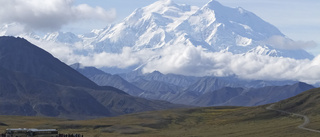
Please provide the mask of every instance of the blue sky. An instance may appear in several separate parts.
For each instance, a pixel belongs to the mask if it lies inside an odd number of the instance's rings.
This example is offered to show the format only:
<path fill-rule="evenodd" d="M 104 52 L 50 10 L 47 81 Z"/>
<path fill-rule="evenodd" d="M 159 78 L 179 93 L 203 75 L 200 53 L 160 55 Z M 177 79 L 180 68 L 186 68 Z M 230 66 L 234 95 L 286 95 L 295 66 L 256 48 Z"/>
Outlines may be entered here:
<path fill-rule="evenodd" d="M 216 0 L 226 6 L 233 7 L 241 7 L 254 13 L 266 21 L 274 25 L 279 28 L 282 32 L 290 38 L 294 40 L 310 41 L 314 41 L 320 44 L 320 9 L 319 11 L 320 4 L 320 0 Z M 115 9 L 117 13 L 116 19 L 112 23 L 118 22 L 122 20 L 131 13 L 134 9 L 146 6 L 156 1 L 157 0 L 121 0 L 117 1 L 111 0 L 75 0 L 76 4 L 87 4 L 94 7 L 99 6 L 107 10 L 111 9 Z M 101 22 L 95 21 L 89 21 L 85 22 L 80 22 L 73 24 L 68 25 L 63 28 L 66 31 L 71 31 L 80 33 L 94 29 L 99 29 L 105 27 L 108 23 Z M 200 7 L 206 4 L 210 0 L 173 0 L 174 2 L 182 4 L 187 4 L 196 6 Z M 308 50 L 314 54 L 320 54 L 320 48 Z"/>

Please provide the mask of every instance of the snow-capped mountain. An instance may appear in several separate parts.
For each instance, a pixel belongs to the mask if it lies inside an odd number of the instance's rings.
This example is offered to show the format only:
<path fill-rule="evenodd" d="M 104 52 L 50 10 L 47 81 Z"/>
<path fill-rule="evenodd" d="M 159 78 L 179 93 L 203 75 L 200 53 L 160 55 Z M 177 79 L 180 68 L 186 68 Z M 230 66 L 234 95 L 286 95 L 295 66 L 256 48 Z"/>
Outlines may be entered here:
<path fill-rule="evenodd" d="M 205 48 L 210 52 L 228 51 L 234 54 L 241 54 L 251 52 L 263 55 L 278 56 L 288 57 L 298 59 L 312 58 L 313 56 L 303 50 L 296 50 L 290 55 L 291 50 L 275 49 L 276 45 L 269 45 L 264 42 L 273 36 L 279 36 L 286 37 L 276 27 L 261 19 L 253 13 L 240 8 L 231 8 L 223 6 L 218 2 L 213 0 L 201 8 L 185 5 L 177 4 L 170 0 L 160 0 L 148 6 L 137 9 L 129 16 L 119 23 L 107 27 L 98 33 L 96 37 L 91 43 L 95 48 L 99 52 L 103 51 L 111 53 L 120 53 L 123 47 L 131 47 L 136 51 L 147 48 L 156 50 L 166 46 L 182 45 L 191 46 L 201 46 Z"/>
<path fill-rule="evenodd" d="M 81 35 L 76 35 L 70 32 L 59 32 L 49 33 L 42 38 L 32 34 L 15 34 L 19 27 L 5 26 L 0 28 L 0 35 L 8 35 L 25 36 L 42 41 L 56 42 L 71 47 L 77 43 L 75 54 L 82 54 L 91 55 L 102 52 L 116 54 L 121 53 L 124 47 L 130 47 L 131 52 L 137 52 L 146 49 L 157 52 L 167 47 L 172 47 L 178 45 L 184 47 L 192 46 L 195 47 L 200 46 L 208 52 L 230 52 L 233 54 L 245 54 L 252 53 L 260 55 L 264 55 L 278 57 L 287 57 L 297 59 L 313 59 L 312 55 L 301 49 L 281 49 L 273 43 L 271 44 L 267 42 L 271 37 L 275 36 L 290 40 L 275 27 L 257 16 L 253 13 L 241 8 L 230 8 L 222 5 L 218 2 L 213 0 L 200 8 L 193 6 L 182 4 L 177 4 L 170 0 L 160 0 L 148 6 L 137 9 L 120 23 L 109 25 L 103 29 L 94 30 L 89 33 Z M 148 63 L 151 58 L 157 57 L 161 58 L 163 55 L 152 55 L 139 64 L 134 64 L 137 66 Z"/>
<path fill-rule="evenodd" d="M 266 22 L 261 19 L 254 14 L 241 8 L 232 8 L 226 7 L 215 1 L 211 1 L 192 15 L 186 20 L 177 27 L 177 33 L 188 34 L 184 36 L 191 41 L 193 45 L 198 45 L 199 43 L 203 43 L 207 44 L 207 48 L 213 51 L 219 51 L 228 49 L 228 51 L 236 54 L 240 53 L 244 53 L 258 45 L 260 41 L 263 41 L 267 39 L 272 36 L 284 36 L 277 28 Z"/>
<path fill-rule="evenodd" d="M 17 36 L 21 37 L 30 38 L 34 40 L 40 41 L 42 38 L 33 32 L 31 31 L 27 31 L 23 30 L 26 29 L 21 25 L 17 23 L 11 23 L 9 24 L 2 24 L 0 27 L 0 36 Z"/>
<path fill-rule="evenodd" d="M 73 44 L 77 42 L 81 42 L 82 40 L 82 39 L 78 37 L 78 36 L 73 33 L 69 32 L 55 32 L 53 33 L 49 33 L 46 35 L 45 35 L 43 39 L 47 41 L 52 41 L 64 43 Z"/>
<path fill-rule="evenodd" d="M 314 58 L 314 56 L 303 50 L 297 49 L 293 49 L 289 50 L 281 49 L 281 50 L 273 48 L 272 46 L 264 45 L 260 45 L 251 49 L 244 54 L 253 53 L 254 53 L 258 55 L 266 55 L 274 57 L 288 57 L 296 59 L 310 59 Z"/>
<path fill-rule="evenodd" d="M 186 5 L 179 5 L 174 3 L 170 0 L 163 0 L 154 3 L 146 7 L 141 8 L 137 9 L 123 21 L 119 23 L 106 28 L 102 31 L 94 42 L 93 42 L 98 50 L 102 50 L 108 52 L 121 52 L 123 47 L 132 47 L 136 50 L 140 50 L 144 48 L 159 48 L 165 45 L 170 41 L 176 37 L 173 31 L 177 26 L 195 12 L 199 8 Z"/>

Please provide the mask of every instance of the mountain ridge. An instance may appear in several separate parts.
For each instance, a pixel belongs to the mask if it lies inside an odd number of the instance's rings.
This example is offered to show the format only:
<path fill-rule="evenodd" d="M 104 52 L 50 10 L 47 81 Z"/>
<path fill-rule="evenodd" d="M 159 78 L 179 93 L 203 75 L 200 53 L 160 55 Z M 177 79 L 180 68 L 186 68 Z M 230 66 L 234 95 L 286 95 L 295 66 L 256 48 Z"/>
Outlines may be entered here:
<path fill-rule="evenodd" d="M 112 75 L 104 72 L 94 67 L 82 67 L 81 64 L 78 63 L 74 64 L 73 64 L 69 66 L 82 74 L 97 84 L 101 86 L 109 86 L 114 87 L 120 89 L 133 96 L 139 96 L 143 91 L 143 90 L 131 84 L 125 80 L 121 77 L 117 75 Z"/>
<path fill-rule="evenodd" d="M 84 86 L 91 87 L 93 88 L 98 86 L 79 73 L 68 67 L 63 65 L 56 66 L 52 64 L 64 64 L 59 60 L 55 58 L 49 53 L 42 49 L 38 48 L 33 48 L 32 44 L 26 40 L 22 38 L 6 37 L 0 37 L 0 43 L 4 45 L 0 47 L 0 56 L 1 66 L 7 69 L 25 73 L 29 73 L 31 75 L 39 78 L 40 77 L 46 80 L 51 82 L 56 83 L 63 85 L 74 86 Z M 45 64 L 43 66 L 38 68 L 33 65 Z M 55 75 L 47 76 L 48 73 L 56 74 Z M 56 73 L 58 70 L 61 74 Z M 44 58 L 38 58 L 39 56 Z"/>
<path fill-rule="evenodd" d="M 112 85 L 132 95 L 149 99 L 169 101 L 173 103 L 197 106 L 221 106 L 225 105 L 230 106 L 254 106 L 266 104 L 289 98 L 309 89 L 314 88 L 313 86 L 303 83 L 295 81 L 274 81 L 252 80 L 245 80 L 234 77 L 191 77 L 169 74 L 165 75 L 157 71 L 147 74 L 136 72 L 120 75 L 125 79 L 117 80 L 121 78 L 106 73 L 101 75 L 102 71 L 92 67 L 75 68 L 75 69 L 100 85 Z M 100 79 L 96 77 L 105 77 Z M 77 67 L 82 65 L 76 64 Z"/>
<path fill-rule="evenodd" d="M 0 115 L 18 115 L 41 116 L 57 117 L 75 119 L 84 119 L 120 115 L 137 112 L 182 107 L 181 105 L 176 105 L 162 101 L 152 101 L 131 96 L 124 92 L 113 87 L 107 86 L 100 87 L 90 80 L 81 74 L 57 59 L 50 54 L 41 49 L 22 38 L 18 38 L 7 36 L 0 38 L 0 67 Z"/>

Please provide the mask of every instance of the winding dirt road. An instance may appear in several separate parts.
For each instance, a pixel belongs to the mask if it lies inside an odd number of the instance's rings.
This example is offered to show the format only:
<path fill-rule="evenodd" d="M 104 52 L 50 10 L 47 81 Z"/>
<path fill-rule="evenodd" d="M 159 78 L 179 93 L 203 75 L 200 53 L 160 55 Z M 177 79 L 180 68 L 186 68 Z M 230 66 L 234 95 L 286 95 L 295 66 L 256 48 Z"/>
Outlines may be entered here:
<path fill-rule="evenodd" d="M 265 108 L 268 110 L 276 111 L 278 112 L 287 114 L 299 117 L 302 117 L 304 119 L 304 123 L 302 123 L 302 124 L 298 126 L 298 128 L 309 131 L 314 132 L 320 133 L 320 130 L 318 130 L 307 128 L 305 126 L 310 123 L 310 119 L 305 115 L 298 114 L 285 111 L 281 110 L 273 109 L 273 108 L 275 104 L 273 104 Z"/>

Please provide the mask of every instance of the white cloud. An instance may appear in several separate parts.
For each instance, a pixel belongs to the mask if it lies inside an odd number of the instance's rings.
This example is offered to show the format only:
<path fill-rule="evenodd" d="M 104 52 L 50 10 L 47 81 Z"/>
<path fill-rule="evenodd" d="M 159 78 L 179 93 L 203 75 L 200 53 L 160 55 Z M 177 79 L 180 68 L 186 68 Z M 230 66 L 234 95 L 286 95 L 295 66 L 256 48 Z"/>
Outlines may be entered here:
<path fill-rule="evenodd" d="M 80 57 L 80 56 L 74 53 L 74 52 L 76 49 L 76 47 L 70 45 L 66 45 L 61 43 L 57 43 L 52 41 L 44 41 L 40 40 L 40 41 L 33 38 L 31 38 L 27 36 L 21 36 L 23 37 L 29 41 L 33 44 L 43 49 L 51 54 L 55 57 L 68 64 L 71 63 L 76 63 Z"/>
<path fill-rule="evenodd" d="M 265 42 L 268 44 L 269 44 L 274 47 L 280 49 L 290 49 L 288 50 L 297 49 L 304 49 L 313 48 L 317 46 L 317 43 L 313 41 L 295 41 L 285 37 L 281 36 L 272 36 Z"/>
<path fill-rule="evenodd" d="M 135 65 L 140 64 L 146 61 L 153 53 L 152 51 L 144 50 L 142 50 L 138 52 L 133 52 L 131 48 L 129 47 L 124 47 L 122 51 L 122 53 L 105 53 L 107 52 L 95 53 L 91 54 L 88 56 L 81 56 L 81 58 L 79 58 L 78 62 L 87 66 L 105 67 L 109 67 L 126 68 Z"/>
<path fill-rule="evenodd" d="M 178 45 L 164 47 L 160 50 L 154 51 L 150 49 L 146 49 L 139 51 L 135 51 L 129 47 L 125 47 L 121 53 L 107 53 L 105 52 L 82 55 L 75 53 L 76 50 L 82 50 L 81 46 L 75 44 L 75 46 L 61 44 L 52 42 L 40 41 L 29 39 L 28 40 L 49 52 L 67 64 L 80 63 L 85 66 L 106 67 L 126 68 L 131 66 L 145 64 L 143 67 L 143 73 L 149 73 L 156 70 L 166 74 L 170 73 L 193 76 L 230 76 L 235 75 L 243 79 L 266 80 L 298 80 L 312 84 L 320 82 L 320 55 L 311 60 L 297 60 L 290 58 L 270 57 L 272 56 L 258 55 L 253 53 L 241 54 L 233 54 L 229 52 L 208 52 L 200 46 L 196 47 L 192 46 Z"/>
<path fill-rule="evenodd" d="M 16 36 L 20 34 L 22 33 L 20 32 L 24 32 L 24 26 L 20 24 L 14 23 L 10 23 L 12 24 L 7 24 L 0 27 L 0 34 L 1 36 L 5 35 Z"/>
<path fill-rule="evenodd" d="M 271 56 L 258 55 L 253 53 L 243 54 L 233 54 L 228 52 L 226 53 L 217 52 L 213 53 L 206 52 L 203 48 L 199 47 L 192 47 L 192 46 L 185 48 L 181 46 L 177 46 L 173 47 L 169 47 L 161 53 L 162 58 L 150 62 L 144 67 L 143 72 L 148 73 L 157 70 L 165 74 L 170 73 L 195 76 L 206 76 L 210 75 L 219 76 L 225 76 L 236 75 L 240 77 L 245 79 L 266 80 L 297 80 L 307 82 L 313 84 L 320 81 L 320 56 L 318 56 L 312 60 L 297 60 L 289 58 L 269 57 Z"/>
<path fill-rule="evenodd" d="M 0 10 L 0 23 L 10 23 L 15 22 L 24 25 L 26 29 L 45 30 L 59 30 L 62 26 L 73 22 L 77 22 L 83 20 L 89 20 L 91 19 L 107 21 L 112 21 L 116 15 L 116 11 L 113 9 L 109 11 L 104 10 L 100 7 L 91 7 L 85 4 L 78 5 L 74 5 L 74 0 L 0 0 L 1 7 Z"/>

